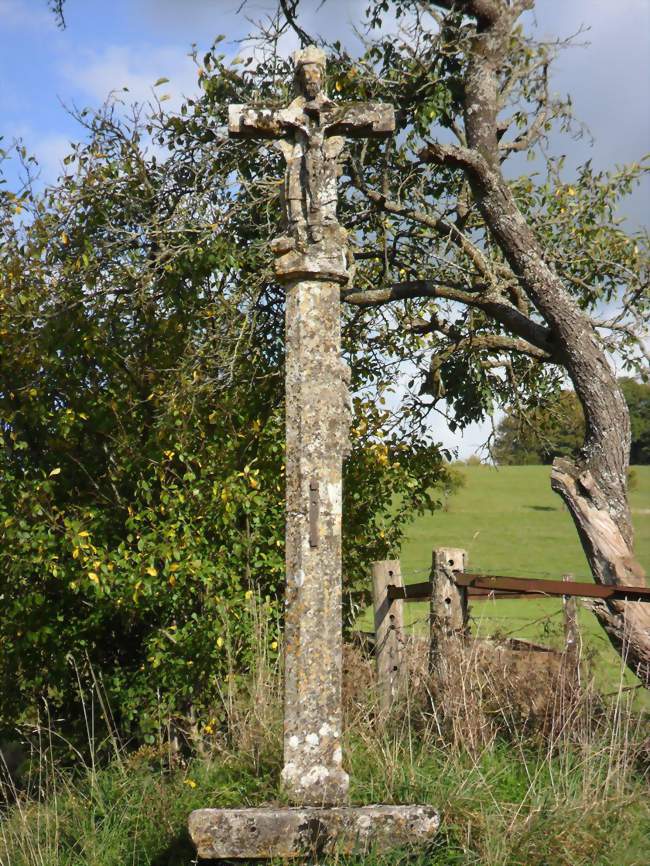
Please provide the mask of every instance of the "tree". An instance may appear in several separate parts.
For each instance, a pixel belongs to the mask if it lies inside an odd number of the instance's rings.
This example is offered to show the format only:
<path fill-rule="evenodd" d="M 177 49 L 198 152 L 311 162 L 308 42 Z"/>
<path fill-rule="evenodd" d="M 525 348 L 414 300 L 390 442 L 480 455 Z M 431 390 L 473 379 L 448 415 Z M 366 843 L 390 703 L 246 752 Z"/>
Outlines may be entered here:
<path fill-rule="evenodd" d="M 544 405 L 530 409 L 524 418 L 515 413 L 508 412 L 497 427 L 494 443 L 491 450 L 495 460 L 502 465 L 520 465 L 551 464 L 556 457 L 576 459 L 584 440 L 584 417 L 579 403 L 573 391 L 562 391 L 557 400 L 550 405 Z"/>
<path fill-rule="evenodd" d="M 22 150 L 25 185 L 13 191 L 0 182 L 0 429 L 4 446 L 0 453 L 0 681 L 0 727 L 35 721 L 45 705 L 68 725 L 68 734 L 83 723 L 78 692 L 100 681 L 121 732 L 137 739 L 151 737 L 162 715 L 186 726 L 214 706 L 226 674 L 242 671 L 253 656 L 260 620 L 267 621 L 268 652 L 273 653 L 284 585 L 283 296 L 273 277 L 267 242 L 277 223 L 278 207 L 266 184 L 278 167 L 231 145 L 210 128 L 208 100 L 169 117 L 159 107 L 126 111 L 116 103 L 77 115 L 87 138 L 66 157 L 67 171 L 41 195 L 31 182 L 36 163 Z M 377 367 L 366 358 L 352 366 L 355 388 L 352 452 L 346 468 L 344 563 L 347 620 L 351 620 L 367 594 L 368 562 L 394 553 L 410 514 L 436 506 L 429 490 L 446 474 L 436 443 L 389 432 L 386 410 L 370 390 Z"/>
<path fill-rule="evenodd" d="M 502 465 L 551 464 L 556 457 L 578 459 L 585 435 L 584 415 L 574 391 L 563 390 L 553 402 L 530 408 L 524 417 L 512 410 L 508 411 L 498 426 L 492 452 L 495 459 Z M 631 464 L 647 464 L 650 456 L 650 385 L 627 378 L 618 380 L 630 413 L 631 431 L 630 460 Z"/>
<path fill-rule="evenodd" d="M 298 3 L 285 2 L 283 15 L 264 25 L 236 63 L 227 63 L 217 44 L 197 62 L 202 94 L 175 113 L 136 114 L 126 128 L 116 109 L 83 116 L 89 142 L 71 154 L 68 173 L 43 201 L 19 190 L 3 197 L 3 327 L 14 351 L 0 386 L 6 420 L 2 499 L 6 522 L 3 568 L 6 594 L 17 598 L 4 620 L 5 638 L 47 679 L 46 661 L 56 627 L 45 615 L 63 595 L 69 612 L 103 609 L 101 651 L 117 645 L 126 612 L 143 672 L 132 671 L 118 689 L 151 689 L 153 658 L 179 682 L 182 660 L 191 700 L 207 682 L 216 652 L 194 664 L 216 596 L 230 599 L 224 621 L 235 624 L 251 578 L 277 597 L 281 496 L 279 453 L 283 296 L 272 275 L 267 249 L 280 218 L 280 158 L 224 137 L 228 103 L 259 101 L 287 104 L 291 66 L 277 53 L 281 32 L 294 26 L 302 42 L 312 38 L 297 22 Z M 562 161 L 545 156 L 550 128 L 574 129 L 569 103 L 550 94 L 547 70 L 563 44 L 537 44 L 522 30 L 517 17 L 531 3 L 485 0 L 427 3 L 399 0 L 390 6 L 403 28 L 397 33 L 380 30 L 384 0 L 368 6 L 366 49 L 353 59 L 341 44 L 331 46 L 333 99 L 377 99 L 397 105 L 398 133 L 390 144 L 351 144 L 345 156 L 341 218 L 355 240 L 356 278 L 342 296 L 345 306 L 344 344 L 355 384 L 355 451 L 346 469 L 346 573 L 357 601 L 365 561 L 393 550 L 409 509 L 430 505 L 426 491 L 439 472 L 439 453 L 429 436 L 428 417 L 446 398 L 452 426 L 482 418 L 501 403 L 525 411 L 559 393 L 568 374 L 586 414 L 586 434 L 579 459 L 556 464 L 552 481 L 571 511 L 597 582 L 642 583 L 644 575 L 633 555 L 626 482 L 630 426 L 624 399 L 604 352 L 615 350 L 632 373 L 644 358 L 638 331 L 647 313 L 647 235 L 626 233 L 614 217 L 616 206 L 649 167 L 637 163 L 606 173 L 584 164 L 571 184 L 562 179 Z M 594 612 L 632 669 L 648 682 L 648 614 L 624 603 L 598 603 Z M 192 565 L 173 608 L 167 533 L 173 528 L 192 548 L 180 556 Z M 539 152 L 544 173 L 507 179 L 504 173 L 514 154 Z M 22 604 L 29 609 L 38 638 L 15 634 Z M 102 556 L 79 565 L 97 536 L 102 538 Z M 93 619 L 75 646 L 95 648 Z M 11 692 L 13 655 L 4 664 L 5 695 Z M 388 493 L 395 491 L 404 511 L 393 519 Z M 30 220 L 17 230 L 14 210 L 28 208 Z M 152 611 L 140 619 L 135 608 L 146 597 Z M 119 574 L 115 594 L 101 567 Z M 183 622 L 182 650 L 167 636 L 179 630 Z M 603 304 L 617 313 L 603 320 Z"/>
<path fill-rule="evenodd" d="M 375 318 L 373 348 L 418 367 L 417 390 L 407 394 L 403 408 L 421 420 L 444 395 L 458 425 L 483 416 L 498 402 L 516 404 L 523 413 L 529 402 L 559 390 L 563 375 L 569 377 L 585 415 L 585 437 L 578 460 L 555 460 L 551 484 L 568 505 L 597 583 L 644 583 L 644 573 L 633 553 L 633 535 L 626 486 L 630 439 L 629 413 L 606 352 L 616 350 L 631 371 L 646 358 L 641 335 L 650 300 L 647 290 L 648 247 L 646 231 L 627 235 L 614 215 L 617 202 L 649 167 L 645 162 L 602 173 L 586 162 L 570 184 L 562 180 L 563 161 L 547 155 L 548 133 L 554 126 L 568 132 L 573 126 L 570 101 L 551 94 L 548 69 L 564 43 L 536 43 L 522 28 L 518 17 L 534 6 L 533 0 L 399 0 L 389 6 L 401 27 L 398 32 L 381 32 L 382 18 L 390 10 L 385 0 L 376 0 L 368 6 L 366 52 L 353 60 L 339 42 L 331 47 L 340 60 L 335 82 L 336 99 L 357 96 L 392 101 L 398 108 L 398 134 L 389 146 L 351 147 L 347 166 L 350 193 L 345 221 L 356 229 L 359 269 L 355 288 L 345 294 L 346 303 Z M 613 644 L 647 685 L 650 681 L 650 611 L 643 606 L 601 602 L 593 609 Z M 545 169 L 541 176 L 507 177 L 507 164 L 515 154 L 537 153 Z M 284 4 L 288 27 L 295 24 L 299 3 Z M 609 319 L 598 313 L 605 301 L 617 310 Z M 308 36 L 296 25 L 301 40 Z"/>

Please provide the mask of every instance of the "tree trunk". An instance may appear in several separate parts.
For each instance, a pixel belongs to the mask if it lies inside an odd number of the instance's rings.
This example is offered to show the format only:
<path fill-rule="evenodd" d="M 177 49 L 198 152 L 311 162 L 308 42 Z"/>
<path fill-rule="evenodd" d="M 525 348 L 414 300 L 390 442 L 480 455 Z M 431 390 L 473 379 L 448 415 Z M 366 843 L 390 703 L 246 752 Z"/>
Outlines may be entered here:
<path fill-rule="evenodd" d="M 596 582 L 604 584 L 621 584 L 645 586 L 645 574 L 623 534 L 609 513 L 600 491 L 588 469 L 582 472 L 568 460 L 555 459 L 551 479 L 552 488 L 562 496 L 571 513 Z M 650 605 L 639 602 L 623 602 L 599 600 L 589 604 L 613 645 L 629 666 L 639 677 L 646 687 L 650 687 Z"/>
<path fill-rule="evenodd" d="M 512 26 L 521 10 L 532 3 L 507 4 L 501 0 L 465 0 L 465 11 L 476 17 L 477 27 L 468 62 L 465 83 L 465 130 L 468 148 L 432 144 L 422 153 L 423 159 L 464 168 L 475 200 L 487 226 L 526 293 L 548 325 L 550 334 L 549 352 L 566 368 L 586 416 L 586 436 L 578 464 L 557 460 L 552 473 L 552 488 L 562 496 L 573 518 L 596 583 L 645 585 L 645 573 L 634 557 L 632 524 L 627 498 L 627 474 L 630 444 L 630 424 L 627 406 L 612 369 L 590 321 L 565 288 L 559 276 L 547 262 L 540 244 L 519 208 L 500 170 L 497 130 L 498 71 L 506 53 Z M 629 668 L 650 688 L 650 610 L 637 602 L 600 602 L 592 607 L 596 616 Z"/>

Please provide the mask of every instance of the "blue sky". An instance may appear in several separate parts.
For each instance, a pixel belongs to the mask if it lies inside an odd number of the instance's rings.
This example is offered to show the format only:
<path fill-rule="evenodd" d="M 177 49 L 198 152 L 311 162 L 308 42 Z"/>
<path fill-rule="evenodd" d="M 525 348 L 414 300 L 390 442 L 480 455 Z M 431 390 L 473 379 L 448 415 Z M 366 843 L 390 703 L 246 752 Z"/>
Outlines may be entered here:
<path fill-rule="evenodd" d="M 0 132 L 7 141 L 18 135 L 42 159 L 45 176 L 53 177 L 70 140 L 80 133 L 61 104 L 98 105 L 112 89 L 127 86 L 133 98 L 146 98 L 154 81 L 162 75 L 172 79 L 168 89 L 175 99 L 196 89 L 196 73 L 188 53 L 193 42 L 204 50 L 218 33 L 226 34 L 225 50 L 237 54 L 237 41 L 250 29 L 250 19 L 262 18 L 276 7 L 271 0 L 226 0 L 66 0 L 67 30 L 58 30 L 44 0 L 0 0 Z M 573 93 L 577 115 L 588 124 L 597 142 L 591 149 L 586 142 L 563 141 L 561 145 L 572 161 L 590 157 L 602 167 L 633 159 L 650 150 L 650 1 L 641 0 L 537 0 L 537 32 L 543 36 L 567 35 L 588 24 L 592 30 L 582 38 L 592 44 L 566 52 L 559 60 L 554 80 L 555 89 Z M 320 0 L 302 0 L 308 27 L 332 37 L 350 38 L 350 23 L 367 4 L 366 0 L 328 0 L 319 13 Z M 636 220 L 643 221 L 643 195 L 632 210 Z"/>
<path fill-rule="evenodd" d="M 196 90 L 196 70 L 188 54 L 194 42 L 200 50 L 207 48 L 218 33 L 227 35 L 221 49 L 235 56 L 239 39 L 252 29 L 250 22 L 273 12 L 276 3 L 269 0 L 215 0 L 66 0 L 67 29 L 58 30 L 45 0 L 0 0 L 0 133 L 6 143 L 19 136 L 40 161 L 44 181 L 55 180 L 70 142 L 81 134 L 63 105 L 98 106 L 112 90 L 127 87 L 129 96 L 141 100 L 149 97 L 153 83 L 163 75 L 171 80 L 164 90 L 170 93 L 172 105 Z M 554 73 L 553 90 L 572 93 L 577 116 L 587 123 L 596 142 L 564 140 L 554 142 L 558 152 L 567 153 L 569 166 L 589 158 L 601 169 L 639 158 L 650 149 L 650 0 L 538 0 L 536 12 L 525 17 L 542 37 L 567 36 L 586 24 L 592 29 L 579 40 L 591 44 L 563 53 Z M 303 0 L 305 29 L 345 41 L 350 39 L 350 24 L 367 5 L 367 0 L 328 0 L 318 12 L 321 0 Z M 649 189 L 647 185 L 636 193 L 624 211 L 633 225 L 650 224 Z M 460 453 L 469 453 L 479 444 L 485 430 L 477 428 L 465 432 Z M 445 433 L 446 442 L 460 442 Z"/>

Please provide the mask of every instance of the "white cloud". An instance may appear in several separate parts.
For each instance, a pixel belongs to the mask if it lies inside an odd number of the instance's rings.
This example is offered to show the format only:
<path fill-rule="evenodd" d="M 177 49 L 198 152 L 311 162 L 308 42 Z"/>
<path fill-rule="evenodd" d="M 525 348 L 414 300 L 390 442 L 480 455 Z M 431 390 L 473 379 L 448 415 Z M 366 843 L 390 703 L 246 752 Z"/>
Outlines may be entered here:
<path fill-rule="evenodd" d="M 72 148 L 73 137 L 60 132 L 53 131 L 45 134 L 39 132 L 32 126 L 23 124 L 11 127 L 7 131 L 5 137 L 5 143 L 20 142 L 24 144 L 29 156 L 35 157 L 38 163 L 40 181 L 44 184 L 54 183 L 64 170 L 63 161 L 64 157 L 69 154 Z"/>
<path fill-rule="evenodd" d="M 168 78 L 169 82 L 155 89 L 157 96 L 170 95 L 169 107 L 177 107 L 185 96 L 198 91 L 196 67 L 185 49 L 177 46 L 132 45 L 111 45 L 98 51 L 86 51 L 73 61 L 64 61 L 61 71 L 65 79 L 83 94 L 97 103 L 103 103 L 112 92 L 128 89 L 124 96 L 127 102 L 147 102 L 152 100 L 155 82 L 162 77 Z"/>
<path fill-rule="evenodd" d="M 62 134 L 52 133 L 36 139 L 33 149 L 34 154 L 38 161 L 41 169 L 41 180 L 47 184 L 55 182 L 58 177 L 64 173 L 63 159 L 71 152 L 71 137 Z"/>

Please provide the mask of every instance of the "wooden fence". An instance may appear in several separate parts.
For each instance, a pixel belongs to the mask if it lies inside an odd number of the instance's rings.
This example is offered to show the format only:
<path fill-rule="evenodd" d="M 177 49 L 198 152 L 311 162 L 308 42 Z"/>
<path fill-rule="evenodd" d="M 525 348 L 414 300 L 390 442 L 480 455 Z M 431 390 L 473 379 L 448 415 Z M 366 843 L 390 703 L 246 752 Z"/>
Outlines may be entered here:
<path fill-rule="evenodd" d="M 469 641 L 469 603 L 504 598 L 524 600 L 560 596 L 563 600 L 565 668 L 569 676 L 577 681 L 579 674 L 579 637 L 576 603 L 577 597 L 643 602 L 650 602 L 650 588 L 631 586 L 606 586 L 572 581 L 572 575 L 565 575 L 560 581 L 480 574 L 467 572 L 468 558 L 466 550 L 454 548 L 438 548 L 433 551 L 430 580 L 410 585 L 403 584 L 399 559 L 373 563 L 373 594 L 375 633 L 375 655 L 381 706 L 385 709 L 389 708 L 397 694 L 404 675 L 404 603 L 429 600 L 429 669 L 442 682 L 452 675 L 447 669 L 448 660 L 453 657 L 453 648 Z M 510 649 L 551 652 L 550 648 L 524 641 L 513 641 Z"/>

